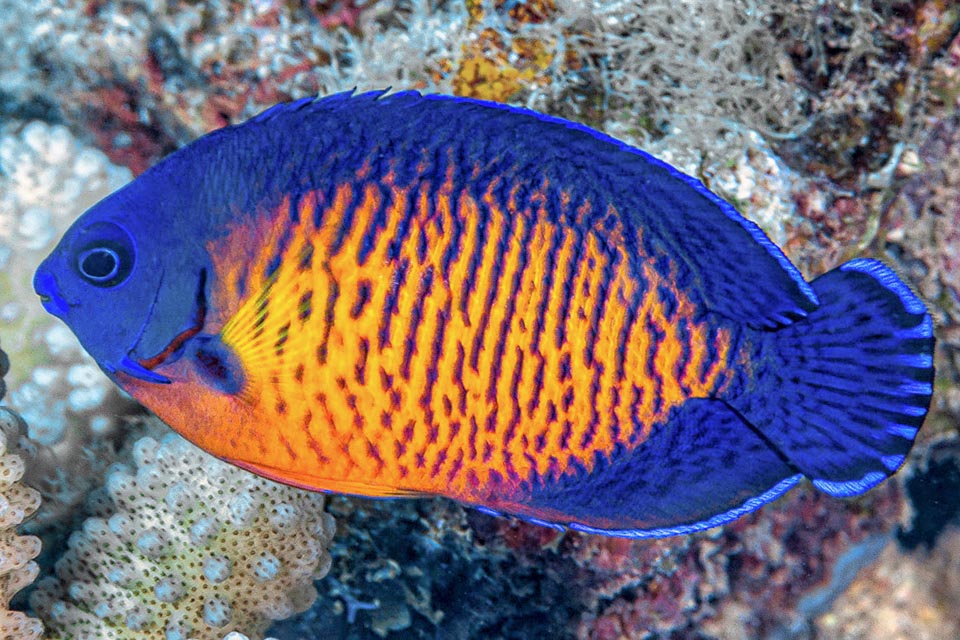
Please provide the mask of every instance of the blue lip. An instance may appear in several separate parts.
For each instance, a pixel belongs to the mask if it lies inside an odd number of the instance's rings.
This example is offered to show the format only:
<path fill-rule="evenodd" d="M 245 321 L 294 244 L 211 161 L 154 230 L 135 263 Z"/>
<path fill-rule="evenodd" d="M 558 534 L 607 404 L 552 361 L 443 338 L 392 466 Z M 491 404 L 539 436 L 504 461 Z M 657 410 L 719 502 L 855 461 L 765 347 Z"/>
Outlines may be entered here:
<path fill-rule="evenodd" d="M 48 312 L 58 317 L 64 317 L 68 311 L 68 304 L 59 294 L 56 281 L 52 274 L 47 271 L 38 269 L 35 275 L 34 282 L 34 288 L 36 293 L 40 296 L 43 307 Z"/>

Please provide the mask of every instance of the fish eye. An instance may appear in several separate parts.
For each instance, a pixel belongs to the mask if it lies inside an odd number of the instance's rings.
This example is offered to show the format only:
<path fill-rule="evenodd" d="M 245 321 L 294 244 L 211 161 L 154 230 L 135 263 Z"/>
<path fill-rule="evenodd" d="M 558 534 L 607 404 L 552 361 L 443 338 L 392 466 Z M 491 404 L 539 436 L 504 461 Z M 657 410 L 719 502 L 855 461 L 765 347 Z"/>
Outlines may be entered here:
<path fill-rule="evenodd" d="M 134 257 L 133 242 L 126 230 L 114 223 L 100 222 L 93 225 L 84 231 L 83 236 L 97 238 L 82 246 L 76 255 L 76 270 L 85 281 L 97 287 L 114 287 L 124 282 L 133 270 Z"/>
<path fill-rule="evenodd" d="M 88 280 L 95 283 L 105 282 L 115 277 L 119 270 L 120 264 L 120 257 L 116 251 L 109 247 L 96 247 L 82 252 L 79 257 L 78 266 L 81 274 Z"/>

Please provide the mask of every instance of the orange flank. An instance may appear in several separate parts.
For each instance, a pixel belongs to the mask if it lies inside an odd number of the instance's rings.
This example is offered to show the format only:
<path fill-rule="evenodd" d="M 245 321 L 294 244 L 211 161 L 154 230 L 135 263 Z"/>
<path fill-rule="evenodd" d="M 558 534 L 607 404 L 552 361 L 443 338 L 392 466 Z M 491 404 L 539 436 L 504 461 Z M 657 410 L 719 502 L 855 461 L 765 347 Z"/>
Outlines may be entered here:
<path fill-rule="evenodd" d="M 522 188 L 495 177 L 480 195 L 456 186 L 451 169 L 441 184 L 397 185 L 391 173 L 378 182 L 364 176 L 337 188 L 328 202 L 317 192 L 284 203 L 269 215 L 253 216 L 208 246 L 215 270 L 204 334 L 216 334 L 241 365 L 241 389 L 232 395 L 207 384 L 187 357 L 157 369 L 185 383 L 167 386 L 124 380 L 133 394 L 208 451 L 270 477 L 309 488 L 377 496 L 417 493 L 442 494 L 477 504 L 492 496 L 593 468 L 598 455 L 610 457 L 639 446 L 672 409 L 691 397 L 715 396 L 737 354 L 730 329 L 706 323 L 682 290 L 675 288 L 676 266 L 662 256 L 638 256 L 640 237 L 626 246 L 622 224 L 614 210 L 595 216 L 590 201 L 548 200 L 548 183 Z"/>

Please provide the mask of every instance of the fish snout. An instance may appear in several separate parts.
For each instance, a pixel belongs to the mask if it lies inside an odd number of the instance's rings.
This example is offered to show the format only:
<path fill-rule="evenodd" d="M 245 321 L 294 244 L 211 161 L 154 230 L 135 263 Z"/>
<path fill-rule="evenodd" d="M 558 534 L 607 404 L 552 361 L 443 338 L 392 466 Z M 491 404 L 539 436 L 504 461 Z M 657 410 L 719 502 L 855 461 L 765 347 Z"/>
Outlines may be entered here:
<path fill-rule="evenodd" d="M 35 291 L 40 298 L 43 306 L 46 311 L 58 317 L 64 317 L 68 310 L 68 304 L 61 295 L 55 278 L 51 272 L 42 264 L 35 274 L 33 283 Z"/>

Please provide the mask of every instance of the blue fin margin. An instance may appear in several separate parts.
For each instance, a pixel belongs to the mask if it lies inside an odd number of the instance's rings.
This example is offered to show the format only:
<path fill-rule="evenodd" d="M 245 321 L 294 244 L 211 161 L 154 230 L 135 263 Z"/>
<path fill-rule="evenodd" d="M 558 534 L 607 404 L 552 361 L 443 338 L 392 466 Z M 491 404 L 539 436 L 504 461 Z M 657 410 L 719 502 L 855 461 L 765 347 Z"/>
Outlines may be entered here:
<path fill-rule="evenodd" d="M 540 167 L 563 186 L 580 181 L 598 198 L 614 205 L 628 225 L 640 230 L 644 241 L 660 247 L 678 266 L 683 286 L 700 294 L 708 309 L 755 327 L 781 327 L 807 315 L 818 303 L 815 291 L 763 231 L 697 180 L 643 151 L 586 126 L 514 106 L 468 98 L 406 91 L 391 93 L 387 90 L 361 93 L 350 91 L 323 97 L 310 97 L 270 108 L 249 121 L 252 125 L 273 124 L 280 128 L 299 122 L 292 135 L 299 140 L 314 132 L 319 136 L 346 130 L 362 131 L 365 138 L 392 147 L 400 141 L 411 149 L 450 144 L 472 149 L 488 161 L 506 153 L 522 166 Z M 317 117 L 317 121 L 304 128 L 302 120 Z M 473 131 L 484 130 L 482 144 Z"/>
<path fill-rule="evenodd" d="M 859 495 L 886 479 L 903 464 L 928 410 L 933 390 L 933 324 L 924 304 L 888 267 L 875 260 L 858 258 L 816 279 L 813 284 L 823 304 L 805 320 L 755 338 L 759 346 L 754 358 L 755 378 L 744 395 L 727 400 L 820 490 L 840 498 Z"/>
<path fill-rule="evenodd" d="M 690 400 L 673 410 L 665 423 L 654 427 L 647 440 L 631 451 L 621 450 L 609 459 L 598 456 L 594 468 L 543 482 L 513 502 L 477 507 L 487 513 L 506 513 L 534 523 L 584 532 L 632 538 L 656 538 L 690 533 L 716 527 L 757 509 L 780 496 L 798 483 L 803 476 L 788 464 L 739 416 L 721 401 L 701 398 Z"/>

